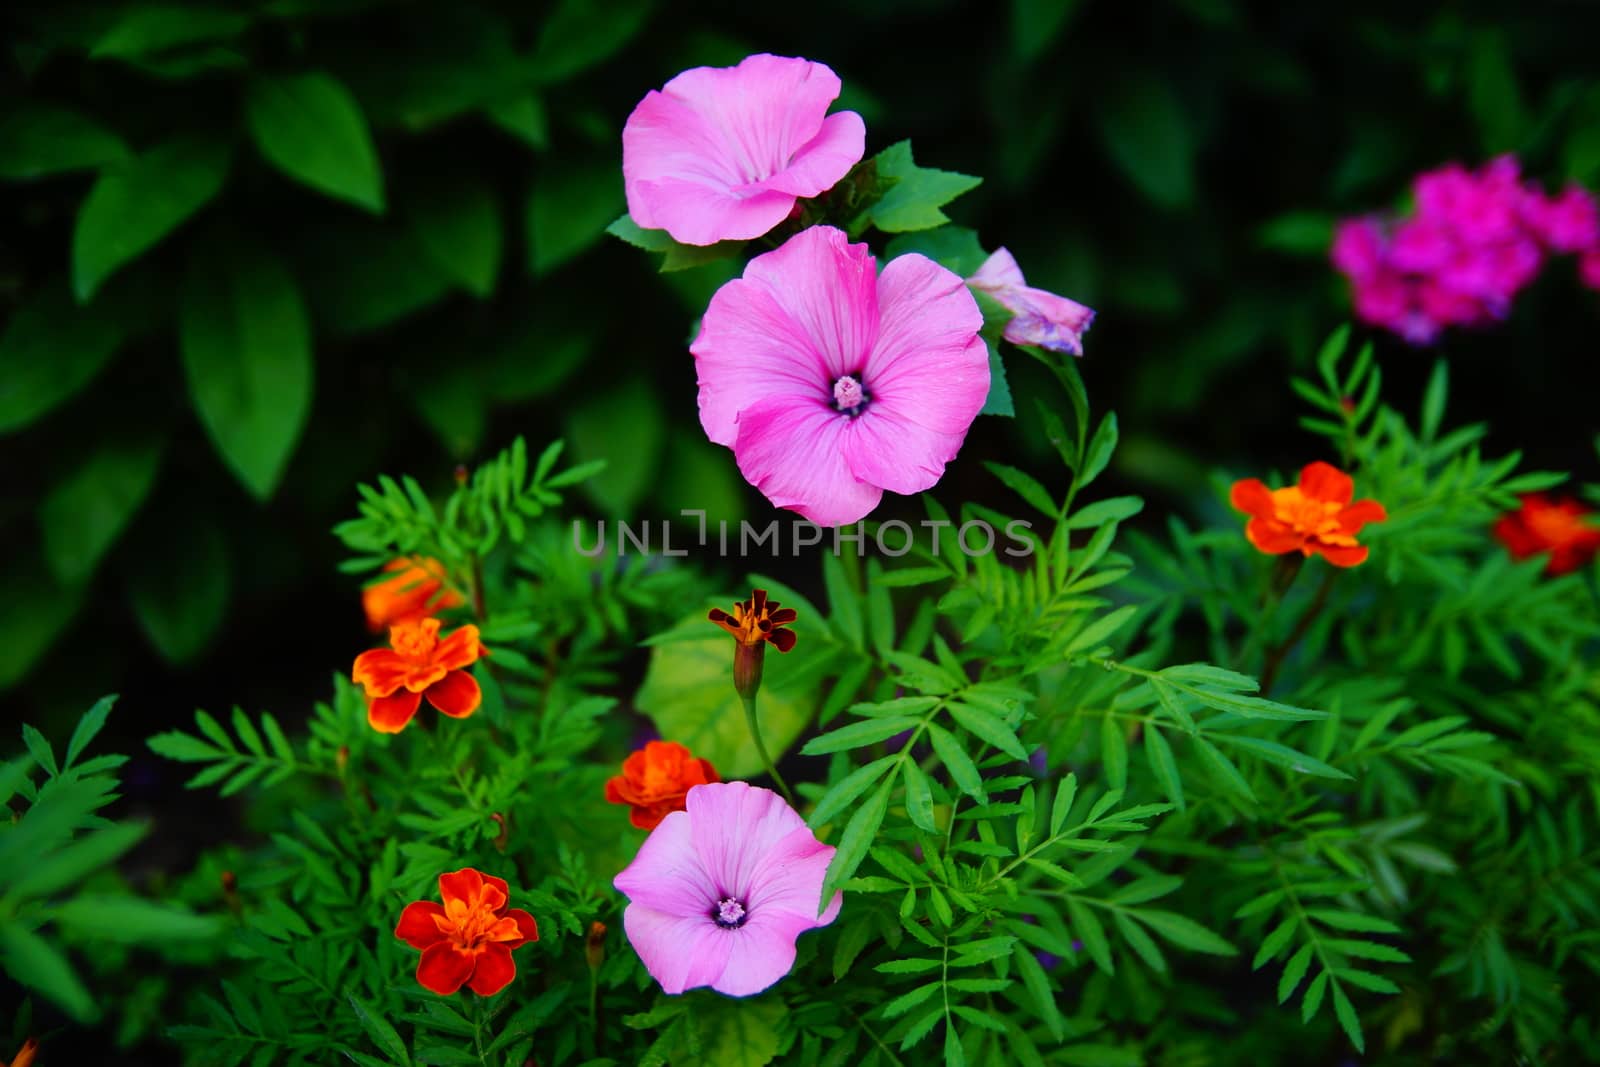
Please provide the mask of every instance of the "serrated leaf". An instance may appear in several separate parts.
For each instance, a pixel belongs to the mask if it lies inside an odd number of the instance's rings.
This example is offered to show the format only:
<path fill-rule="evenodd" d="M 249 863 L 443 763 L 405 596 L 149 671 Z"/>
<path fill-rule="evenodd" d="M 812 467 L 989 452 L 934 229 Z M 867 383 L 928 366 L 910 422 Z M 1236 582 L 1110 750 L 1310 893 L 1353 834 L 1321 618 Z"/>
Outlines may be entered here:
<path fill-rule="evenodd" d="M 901 141 L 880 152 L 874 159 L 878 179 L 888 185 L 883 194 L 851 222 L 849 229 L 852 237 L 860 236 L 870 225 L 887 234 L 936 228 L 950 221 L 939 208 L 981 184 L 982 178 L 918 166 L 914 161 L 910 141 Z"/>

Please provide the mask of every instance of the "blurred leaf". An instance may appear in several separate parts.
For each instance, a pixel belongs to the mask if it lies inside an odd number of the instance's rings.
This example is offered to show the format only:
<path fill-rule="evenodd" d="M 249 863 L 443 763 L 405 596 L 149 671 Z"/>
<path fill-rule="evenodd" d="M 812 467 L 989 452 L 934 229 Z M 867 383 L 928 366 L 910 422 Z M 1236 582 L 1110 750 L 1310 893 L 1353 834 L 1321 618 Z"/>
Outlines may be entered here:
<path fill-rule="evenodd" d="M 940 208 L 981 184 L 982 178 L 918 166 L 913 159 L 910 141 L 901 141 L 880 152 L 874 159 L 877 177 L 883 189 L 882 195 L 850 222 L 849 233 L 855 238 L 871 226 L 888 233 L 933 229 L 950 222 Z"/>
<path fill-rule="evenodd" d="M 223 923 L 215 917 L 198 915 L 184 908 L 128 896 L 81 895 L 55 907 L 55 920 L 62 928 L 78 935 L 112 943 L 161 943 L 186 940 L 209 940 L 223 931 Z"/>
<path fill-rule="evenodd" d="M 619 50 L 642 29 L 653 5 L 652 0 L 559 0 L 542 28 L 532 59 L 532 68 L 538 80 L 545 84 L 564 80 L 609 57 Z"/>
<path fill-rule="evenodd" d="M 732 638 L 705 621 L 704 613 L 697 611 L 679 620 L 679 626 L 705 625 L 707 637 L 653 647 L 645 678 L 634 700 L 639 710 L 649 716 L 662 736 L 686 745 L 695 756 L 709 760 L 725 781 L 759 774 L 763 766 L 746 726 L 742 705 L 732 683 L 734 643 Z M 811 661 L 827 652 L 825 646 L 802 639 L 789 654 L 770 652 L 765 657 L 763 681 L 758 703 L 763 738 L 774 759 L 780 759 L 805 727 L 816 697 L 815 672 L 807 669 Z M 809 679 L 797 686 L 788 679 L 804 674 Z"/>
<path fill-rule="evenodd" d="M 38 935 L 14 921 L 0 922 L 0 961 L 13 978 L 26 988 L 34 990 L 49 999 L 75 1020 L 84 1023 L 93 1021 L 99 1015 L 96 1003 L 61 952 Z"/>
<path fill-rule="evenodd" d="M 1182 106 L 1168 84 L 1153 72 L 1134 70 L 1112 84 L 1098 114 L 1101 132 L 1112 158 L 1148 198 L 1165 208 L 1185 207 L 1193 198 L 1194 147 Z"/>
<path fill-rule="evenodd" d="M 457 364 L 439 368 L 429 375 L 426 386 L 408 391 L 419 414 L 434 432 L 447 452 L 454 458 L 465 461 L 482 442 L 487 429 L 487 406 L 476 369 Z"/>
<path fill-rule="evenodd" d="M 1291 212 L 1277 217 L 1262 225 L 1258 232 L 1258 240 L 1262 247 L 1297 255 L 1325 258 L 1332 243 L 1335 218 L 1328 214 L 1317 212 Z"/>
<path fill-rule="evenodd" d="M 21 429 L 64 402 L 90 382 L 113 355 L 124 337 L 122 328 L 101 302 L 82 309 L 75 305 L 65 285 L 55 285 L 38 292 L 13 315 L 0 339 L 0 434 Z"/>
<path fill-rule="evenodd" d="M 1600 183 L 1600 85 L 1589 90 L 1581 103 L 1574 111 L 1563 153 L 1563 170 L 1567 178 L 1591 188 Z"/>
<path fill-rule="evenodd" d="M 223 143 L 194 137 L 179 137 L 146 152 L 127 163 L 104 171 L 79 208 L 72 244 L 73 288 L 80 303 L 87 301 L 109 275 L 150 248 L 216 196 L 227 174 L 229 151 Z"/>
<path fill-rule="evenodd" d="M 563 156 L 549 158 L 536 173 L 528 204 L 527 219 L 530 265 L 535 276 L 542 276 L 597 242 L 617 215 L 623 204 L 621 173 L 614 160 L 596 161 L 578 161 Z"/>
<path fill-rule="evenodd" d="M 125 7 L 123 12 L 91 48 L 90 55 L 95 58 L 137 58 L 181 46 L 230 38 L 240 34 L 250 23 L 249 16 L 220 9 L 178 4 L 140 3 Z"/>
<path fill-rule="evenodd" d="M 688 430 L 675 426 L 670 434 L 656 498 L 677 508 L 705 510 L 709 536 L 715 536 L 717 520 L 727 520 L 736 537 L 737 522 L 745 515 L 743 481 L 728 449 L 709 442 L 698 429 Z M 698 520 L 689 519 L 691 526 Z"/>
<path fill-rule="evenodd" d="M 667 1052 L 668 1062 L 674 1067 L 714 1064 L 718 1067 L 764 1067 L 777 1056 L 780 1046 L 779 1028 L 784 1024 L 789 1009 L 781 998 L 770 996 L 747 999 L 722 997 L 699 999 L 690 1010 L 690 1024 L 695 1032 L 693 1039 L 682 1029 Z"/>
<path fill-rule="evenodd" d="M 481 178 L 458 173 L 451 177 L 427 181 L 407 197 L 407 210 L 419 243 L 436 265 L 474 295 L 484 297 L 492 294 L 502 255 L 503 233 L 497 204 L 490 188 Z"/>
<path fill-rule="evenodd" d="M 27 180 L 128 160 L 131 152 L 121 138 L 77 111 L 51 104 L 28 103 L 0 119 L 0 179 Z"/>
<path fill-rule="evenodd" d="M 249 243 L 236 242 L 225 248 L 218 242 L 202 248 L 193 257 L 181 295 L 180 344 L 188 385 L 195 409 L 223 460 L 252 494 L 262 501 L 272 496 L 303 429 L 309 411 L 314 373 L 307 316 L 295 279 L 276 256 Z"/>
<path fill-rule="evenodd" d="M 1480 127 L 1480 145 L 1485 154 L 1492 155 L 1518 148 L 1527 121 L 1517 80 L 1507 52 L 1505 35 L 1499 29 L 1486 29 L 1474 37 L 1469 63 L 1468 92 L 1471 109 Z"/>
<path fill-rule="evenodd" d="M 988 354 L 991 380 L 988 395 L 979 414 L 1014 417 L 1016 413 L 1004 366 L 997 347 L 985 337 Z"/>
<path fill-rule="evenodd" d="M 230 573 L 225 537 L 215 523 L 203 515 L 186 514 L 184 523 L 164 528 L 160 549 L 140 552 L 140 565 L 129 572 L 128 592 L 137 622 L 158 653 L 168 662 L 181 664 L 193 660 L 205 647 L 224 621 L 229 593 Z"/>
<path fill-rule="evenodd" d="M 1043 54 L 1053 42 L 1065 24 L 1076 11 L 1079 5 L 1078 0 L 1011 0 L 1011 47 L 1016 56 L 1026 62 Z"/>
<path fill-rule="evenodd" d="M 584 484 L 584 490 L 611 518 L 625 518 L 632 515 L 636 506 L 656 480 L 666 430 L 660 397 L 642 377 L 633 377 L 596 391 L 568 415 L 566 437 L 572 442 L 574 462 L 582 463 L 600 459 L 609 461 L 606 469 Z"/>
<path fill-rule="evenodd" d="M 256 78 L 247 92 L 247 114 L 251 132 L 261 153 L 284 173 L 314 189 L 381 214 L 384 209 L 383 183 L 376 152 L 366 121 L 350 91 L 334 77 L 322 72 Z"/>
<path fill-rule="evenodd" d="M 452 290 L 452 279 L 435 265 L 412 231 L 354 216 L 318 228 L 306 235 L 295 259 L 317 317 L 335 332 L 344 334 L 364 332 L 390 323 L 434 303 Z"/>
<path fill-rule="evenodd" d="M 46 558 L 56 579 L 71 586 L 89 579 L 104 554 L 114 544 L 153 486 L 161 459 L 160 443 L 148 439 L 137 441 L 103 441 L 100 448 L 47 493 L 38 511 Z"/>
<path fill-rule="evenodd" d="M 367 54 L 356 52 L 339 71 L 355 93 L 374 127 L 401 126 L 413 130 L 425 130 L 452 118 L 497 102 L 525 88 L 532 78 L 526 59 L 516 53 L 510 27 L 503 17 L 473 4 L 392 6 L 384 14 L 386 33 L 381 41 L 373 41 Z"/>
<path fill-rule="evenodd" d="M 493 122 L 537 150 L 543 150 L 549 147 L 548 117 L 541 98 L 535 93 L 529 91 L 516 93 L 487 106 L 486 111 Z"/>
<path fill-rule="evenodd" d="M 932 229 L 896 236 L 888 242 L 885 254 L 886 260 L 910 253 L 922 254 L 964 278 L 977 272 L 989 256 L 978 240 L 977 231 L 966 227 L 948 225 Z"/>
<path fill-rule="evenodd" d="M 55 582 L 41 560 L 30 553 L 13 560 L 12 567 L 1 579 L 6 592 L 0 600 L 0 689 L 6 689 L 23 679 L 39 657 L 45 653 L 75 615 L 85 595 L 86 586 L 62 586 Z"/>

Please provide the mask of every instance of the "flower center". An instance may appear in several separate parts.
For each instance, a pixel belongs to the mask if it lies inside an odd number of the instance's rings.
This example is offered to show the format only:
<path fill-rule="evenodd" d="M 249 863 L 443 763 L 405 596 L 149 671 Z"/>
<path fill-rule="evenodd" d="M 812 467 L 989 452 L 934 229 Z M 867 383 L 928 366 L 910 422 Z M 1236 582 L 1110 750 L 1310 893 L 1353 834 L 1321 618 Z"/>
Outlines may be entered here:
<path fill-rule="evenodd" d="M 721 899 L 712 913 L 713 920 L 720 927 L 726 929 L 735 929 L 741 927 L 747 921 L 748 915 L 742 902 L 732 898 Z"/>
<path fill-rule="evenodd" d="M 856 378 L 850 375 L 844 375 L 833 384 L 834 406 L 838 411 L 851 417 L 858 416 L 870 400 L 870 396 Z"/>

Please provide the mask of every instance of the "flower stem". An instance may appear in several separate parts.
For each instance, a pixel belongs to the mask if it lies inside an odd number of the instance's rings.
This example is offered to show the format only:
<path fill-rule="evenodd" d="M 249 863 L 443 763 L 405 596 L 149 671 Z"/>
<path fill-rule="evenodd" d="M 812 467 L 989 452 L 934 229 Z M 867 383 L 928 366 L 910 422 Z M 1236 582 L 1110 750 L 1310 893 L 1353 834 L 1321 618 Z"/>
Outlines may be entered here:
<path fill-rule="evenodd" d="M 1315 595 L 1313 602 L 1299 619 L 1292 631 L 1282 643 L 1270 649 L 1267 653 L 1262 672 L 1259 696 L 1266 700 L 1285 658 L 1306 634 L 1327 603 L 1332 584 L 1337 572 L 1329 567 Z"/>
<path fill-rule="evenodd" d="M 765 745 L 760 731 L 756 707 L 756 697 L 753 692 L 747 695 L 740 693 L 748 727 L 764 767 L 792 808 L 798 806 L 795 797 L 778 771 Z"/>

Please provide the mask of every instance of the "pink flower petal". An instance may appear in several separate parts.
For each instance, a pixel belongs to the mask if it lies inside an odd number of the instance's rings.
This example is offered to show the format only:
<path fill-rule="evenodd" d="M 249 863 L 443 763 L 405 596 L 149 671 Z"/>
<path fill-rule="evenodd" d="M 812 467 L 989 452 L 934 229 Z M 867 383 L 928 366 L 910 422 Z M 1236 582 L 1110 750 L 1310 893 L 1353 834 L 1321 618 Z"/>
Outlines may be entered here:
<path fill-rule="evenodd" d="M 636 904 L 671 917 L 705 919 L 718 900 L 718 887 L 705 869 L 692 842 L 689 816 L 683 811 L 669 813 L 644 842 L 632 862 L 614 878 L 614 886 Z"/>
<path fill-rule="evenodd" d="M 842 905 L 842 893 L 837 893 L 824 911 L 818 915 L 821 889 L 836 849 L 818 841 L 808 827 L 801 827 L 784 838 L 765 856 L 753 874 L 753 887 L 747 903 L 752 923 L 783 922 L 796 936 L 805 930 L 830 924 L 838 914 Z"/>
<path fill-rule="evenodd" d="M 891 407 L 875 403 L 858 418 L 850 421 L 844 438 L 845 458 L 849 471 L 861 482 L 904 495 L 919 493 L 933 487 L 942 478 L 946 464 L 955 457 L 964 441 L 965 433 L 949 434 L 931 430 L 904 417 Z M 980 339 L 976 347 L 985 350 Z"/>
<path fill-rule="evenodd" d="M 1027 286 L 1021 271 L 1013 256 L 1003 247 L 992 254 L 969 280 L 970 286 L 988 293 L 1014 314 L 1004 331 L 1005 338 L 1015 344 L 1036 346 L 1077 355 L 1082 355 L 1082 334 L 1088 330 L 1096 313 L 1086 306 L 1048 291 Z"/>
<path fill-rule="evenodd" d="M 865 128 L 863 119 L 855 112 L 839 112 L 825 118 L 817 135 L 796 152 L 786 168 L 757 184 L 764 189 L 787 193 L 804 198 L 814 197 L 832 188 L 863 158 L 865 147 Z"/>
<path fill-rule="evenodd" d="M 761 236 L 786 217 L 798 196 L 813 196 L 834 185 L 864 153 L 864 125 L 854 112 L 825 117 L 842 84 L 827 66 L 800 59 L 755 54 L 732 68 L 694 68 L 671 79 L 661 91 L 648 93 L 627 120 L 623 133 L 623 169 L 630 214 L 641 227 L 666 229 L 676 240 L 698 245 Z"/>
<path fill-rule="evenodd" d="M 694 787 L 686 797 L 686 820 L 690 823 L 693 852 L 702 863 L 719 896 L 730 896 L 748 903 L 756 873 L 765 857 L 797 830 L 806 830 L 804 820 L 776 793 L 741 781 Z"/>
<path fill-rule="evenodd" d="M 706 913 L 691 917 L 668 915 L 631 902 L 624 912 L 624 931 L 647 970 L 668 994 L 679 994 L 688 989 L 712 984 L 723 974 L 734 946 L 735 936 L 745 930 L 726 930 L 718 927 Z M 789 947 L 789 960 L 780 976 L 793 964 L 793 943 Z"/>
<path fill-rule="evenodd" d="M 712 988 L 726 995 L 740 997 L 754 995 L 770 987 L 788 974 L 796 958 L 795 938 L 781 927 L 760 925 L 753 917 L 745 926 L 736 930 L 716 932 L 728 935 L 729 953 L 719 975 L 711 984 Z"/>
<path fill-rule="evenodd" d="M 880 283 L 875 260 L 865 243 L 851 245 L 843 232 L 833 227 L 816 226 L 795 235 L 777 250 L 754 258 L 745 269 L 744 279 L 765 287 L 790 317 L 794 327 L 806 338 L 826 369 L 823 396 L 829 396 L 833 380 L 845 374 L 859 374 L 879 336 Z"/>
<path fill-rule="evenodd" d="M 986 347 L 976 333 L 982 326 L 982 313 L 960 277 L 921 255 L 907 254 L 889 263 L 878 280 L 878 297 L 882 319 L 877 340 L 865 371 L 865 383 L 873 398 L 863 418 L 886 409 L 906 420 L 940 433 L 964 435 L 986 400 L 991 379 Z"/>
<path fill-rule="evenodd" d="M 844 446 L 850 420 L 824 401 L 774 396 L 739 413 L 739 433 L 734 449 L 740 472 L 777 507 L 792 509 L 811 522 L 823 526 L 849 525 L 869 514 L 881 500 L 881 488 L 859 480 L 847 463 Z"/>

